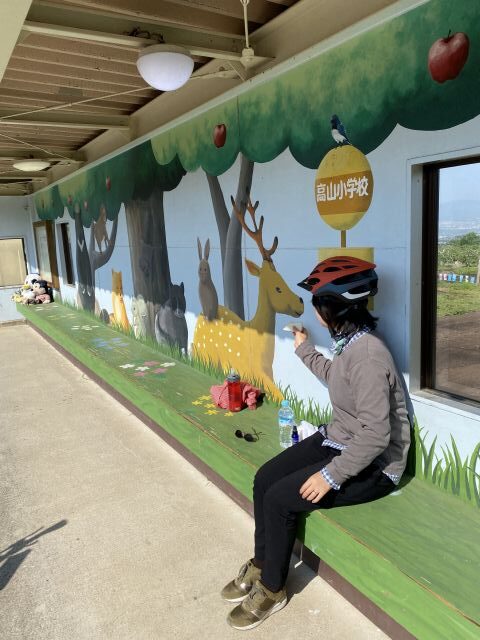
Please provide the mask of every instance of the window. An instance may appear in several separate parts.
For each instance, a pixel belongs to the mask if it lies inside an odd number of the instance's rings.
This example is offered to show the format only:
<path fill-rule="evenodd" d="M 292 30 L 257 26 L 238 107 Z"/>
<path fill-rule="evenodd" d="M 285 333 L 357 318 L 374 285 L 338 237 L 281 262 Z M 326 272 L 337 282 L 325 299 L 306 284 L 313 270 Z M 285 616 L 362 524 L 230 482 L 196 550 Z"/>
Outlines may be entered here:
<path fill-rule="evenodd" d="M 4 238 L 0 240 L 0 286 L 18 286 L 24 283 L 27 271 L 23 238 Z"/>
<path fill-rule="evenodd" d="M 60 227 L 60 235 L 62 243 L 63 254 L 62 258 L 62 271 L 64 282 L 70 285 L 74 285 L 73 266 L 72 262 L 71 247 L 69 225 L 68 223 L 62 223 L 57 226 Z"/>
<path fill-rule="evenodd" d="M 422 386 L 453 396 L 480 402 L 480 158 L 464 162 L 430 165 L 424 168 L 423 275 L 422 282 Z"/>

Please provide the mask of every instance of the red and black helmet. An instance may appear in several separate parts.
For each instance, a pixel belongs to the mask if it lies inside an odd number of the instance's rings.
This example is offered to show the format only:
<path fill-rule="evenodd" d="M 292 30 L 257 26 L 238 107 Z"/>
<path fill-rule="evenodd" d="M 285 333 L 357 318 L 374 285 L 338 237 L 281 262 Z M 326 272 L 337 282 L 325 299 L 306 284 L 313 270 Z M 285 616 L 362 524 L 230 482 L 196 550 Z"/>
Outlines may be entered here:
<path fill-rule="evenodd" d="M 335 256 L 324 260 L 316 265 L 313 272 L 297 285 L 310 292 L 315 296 L 334 296 L 347 303 L 353 304 L 370 296 L 374 296 L 377 292 L 378 277 L 374 269 L 376 265 L 361 259 L 347 256 Z"/>

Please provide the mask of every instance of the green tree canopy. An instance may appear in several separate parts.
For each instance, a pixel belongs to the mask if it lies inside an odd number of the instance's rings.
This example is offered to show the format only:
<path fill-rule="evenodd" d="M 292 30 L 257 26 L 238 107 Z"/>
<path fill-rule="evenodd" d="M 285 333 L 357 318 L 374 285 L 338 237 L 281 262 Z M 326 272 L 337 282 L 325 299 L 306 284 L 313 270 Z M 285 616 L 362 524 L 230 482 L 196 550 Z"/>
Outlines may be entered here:
<path fill-rule="evenodd" d="M 218 176 L 230 167 L 240 151 L 254 162 L 268 162 L 288 148 L 300 164 L 315 169 L 332 145 L 330 119 L 333 113 L 338 114 L 345 125 L 352 143 L 365 153 L 369 153 L 383 142 L 397 124 L 416 130 L 437 130 L 447 128 L 469 120 L 480 112 L 480 47 L 472 45 L 477 34 L 474 26 L 480 21 L 480 5 L 477 0 L 431 0 L 421 6 L 328 50 L 298 67 L 259 85 L 235 98 L 153 138 L 152 144 L 158 163 L 165 164 L 177 156 L 187 171 L 193 171 L 201 167 L 208 173 Z M 430 46 L 438 39 L 446 36 L 450 30 L 466 32 L 472 41 L 469 57 L 464 68 L 456 79 L 440 84 L 431 79 L 427 65 Z M 227 126 L 226 144 L 218 149 L 213 142 L 213 129 L 219 122 Z"/>
<path fill-rule="evenodd" d="M 474 232 L 470 232 L 464 235 L 456 237 L 447 242 L 440 245 L 438 252 L 438 259 L 440 267 L 445 266 L 450 266 L 456 263 L 466 267 L 476 267 L 480 258 L 480 235 Z"/>
<path fill-rule="evenodd" d="M 98 220 L 103 206 L 106 210 L 108 219 L 113 220 L 117 217 L 121 204 L 131 197 L 134 184 L 131 168 L 127 154 L 120 154 L 93 167 L 77 173 L 70 178 L 58 184 L 59 196 L 73 218 L 77 209 L 81 212 L 81 219 L 83 226 L 90 227 L 92 221 Z"/>
<path fill-rule="evenodd" d="M 57 184 L 52 187 L 36 194 L 34 199 L 35 207 L 38 217 L 42 220 L 51 220 L 62 217 L 64 213 L 64 205 L 60 197 Z"/>

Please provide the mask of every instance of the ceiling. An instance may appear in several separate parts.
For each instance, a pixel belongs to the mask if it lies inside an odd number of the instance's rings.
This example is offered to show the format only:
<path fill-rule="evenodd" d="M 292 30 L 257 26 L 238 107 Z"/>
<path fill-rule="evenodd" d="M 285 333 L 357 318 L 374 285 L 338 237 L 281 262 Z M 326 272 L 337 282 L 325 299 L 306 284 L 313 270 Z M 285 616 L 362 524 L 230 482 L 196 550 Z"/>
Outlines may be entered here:
<path fill-rule="evenodd" d="M 0 11 L 0 195 L 24 195 L 32 192 L 171 120 L 320 41 L 396 2 L 389 0 L 250 0 L 248 7 L 248 27 L 256 57 L 249 65 L 242 61 L 242 50 L 245 46 L 243 7 L 240 0 L 16 0 Z M 193 76 L 184 87 L 174 92 L 164 94 L 149 87 L 138 74 L 136 64 L 139 49 L 162 41 L 187 47 L 195 61 Z M 26 174 L 11 167 L 16 158 L 47 158 L 53 166 L 45 171 Z"/>

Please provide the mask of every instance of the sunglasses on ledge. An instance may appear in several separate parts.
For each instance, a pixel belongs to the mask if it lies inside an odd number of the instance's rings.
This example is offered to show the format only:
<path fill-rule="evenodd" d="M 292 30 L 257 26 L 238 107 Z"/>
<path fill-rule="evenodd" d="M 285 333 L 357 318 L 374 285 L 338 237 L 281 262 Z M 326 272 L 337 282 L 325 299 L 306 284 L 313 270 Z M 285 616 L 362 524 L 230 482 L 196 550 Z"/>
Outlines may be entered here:
<path fill-rule="evenodd" d="M 239 429 L 238 428 L 235 432 L 235 436 L 238 438 L 242 438 L 246 440 L 248 442 L 253 442 L 258 441 L 259 438 L 257 432 L 256 433 L 254 429 L 255 434 L 256 435 L 254 435 L 250 433 L 244 433 Z"/>

